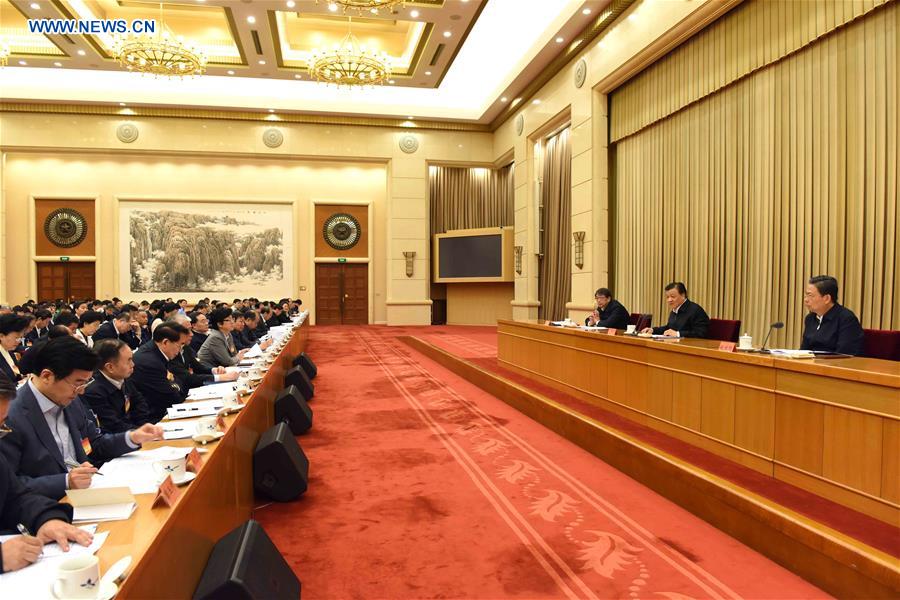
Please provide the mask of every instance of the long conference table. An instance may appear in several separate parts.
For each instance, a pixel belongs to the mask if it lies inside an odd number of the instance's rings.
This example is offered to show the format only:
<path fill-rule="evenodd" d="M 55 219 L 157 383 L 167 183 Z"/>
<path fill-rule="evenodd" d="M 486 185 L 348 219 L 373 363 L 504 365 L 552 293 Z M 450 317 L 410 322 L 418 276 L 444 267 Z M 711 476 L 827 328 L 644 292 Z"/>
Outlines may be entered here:
<path fill-rule="evenodd" d="M 132 556 L 132 563 L 125 581 L 121 584 L 117 598 L 179 599 L 192 597 L 214 545 L 225 534 L 250 518 L 254 504 L 252 461 L 254 449 L 262 433 L 274 424 L 273 400 L 282 389 L 284 374 L 290 369 L 293 358 L 305 349 L 309 333 L 309 322 L 307 318 L 294 332 L 240 411 L 226 417 L 226 433 L 220 440 L 206 445 L 208 452 L 202 455 L 203 465 L 192 482 L 180 488 L 181 494 L 172 507 L 151 508 L 154 496 L 150 494 L 135 495 L 137 509 L 129 520 L 100 523 L 97 532 L 110 531 L 105 544 L 98 552 L 101 574 L 123 557 Z M 148 443 L 142 447 L 147 450 L 162 446 L 190 447 L 201 446 L 190 439 Z"/>
<path fill-rule="evenodd" d="M 789 359 L 769 355 L 719 350 L 719 342 L 699 339 L 660 340 L 549 326 L 540 322 L 499 321 L 498 326 L 498 360 L 501 365 L 642 424 L 889 523 L 900 523 L 900 362 L 863 358 Z"/>

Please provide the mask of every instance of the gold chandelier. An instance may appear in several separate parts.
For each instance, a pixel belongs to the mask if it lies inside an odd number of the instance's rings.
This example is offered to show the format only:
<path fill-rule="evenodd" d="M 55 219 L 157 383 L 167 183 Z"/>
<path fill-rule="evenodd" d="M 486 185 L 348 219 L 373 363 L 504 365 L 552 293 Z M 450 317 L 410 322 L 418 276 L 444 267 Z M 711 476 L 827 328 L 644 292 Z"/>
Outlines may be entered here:
<path fill-rule="evenodd" d="M 130 71 L 170 77 L 179 77 L 204 74 L 206 68 L 207 58 L 202 52 L 184 41 L 180 36 L 174 36 L 166 27 L 162 18 L 162 3 L 160 3 L 160 16 L 157 25 L 157 32 L 152 34 L 129 34 L 117 37 L 112 48 L 113 57 L 124 67 Z"/>
<path fill-rule="evenodd" d="M 339 5 L 345 14 L 348 9 L 356 11 L 358 15 L 362 15 L 365 11 L 374 14 L 378 14 L 380 10 L 385 9 L 392 10 L 395 5 L 403 6 L 406 0 L 326 0 L 330 8 L 334 11 Z M 320 0 L 316 0 L 317 5 Z"/>
<path fill-rule="evenodd" d="M 309 72 L 317 81 L 350 87 L 383 84 L 391 75 L 390 58 L 383 52 L 369 50 L 361 45 L 358 39 L 352 34 L 352 26 L 340 44 L 329 50 L 313 50 L 309 62 Z"/>

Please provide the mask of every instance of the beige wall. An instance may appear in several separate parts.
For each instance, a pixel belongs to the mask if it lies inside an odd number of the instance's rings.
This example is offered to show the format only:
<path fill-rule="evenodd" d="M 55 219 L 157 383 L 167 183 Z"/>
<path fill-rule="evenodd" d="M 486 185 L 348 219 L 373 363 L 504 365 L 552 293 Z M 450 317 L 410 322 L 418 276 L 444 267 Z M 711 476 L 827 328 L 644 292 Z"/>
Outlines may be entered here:
<path fill-rule="evenodd" d="M 0 262 L 0 299 L 19 303 L 32 292 L 28 205 L 32 196 L 83 196 L 100 198 L 99 227 L 104 230 L 116 221 L 116 197 L 289 202 L 295 204 L 296 287 L 307 286 L 306 292 L 297 291 L 311 309 L 314 305 L 313 253 L 312 208 L 312 201 L 370 201 L 373 210 L 372 291 L 371 321 L 394 324 L 429 324 L 427 163 L 431 162 L 489 162 L 492 153 L 491 134 L 347 126 L 226 121 L 209 119 L 135 118 L 112 116 L 0 113 L 0 148 L 3 160 L 0 174 L 2 233 L 7 260 Z M 98 244 L 98 295 L 117 295 L 116 258 L 118 238 L 101 235 Z M 137 141 L 125 145 L 115 137 L 116 126 L 126 122 L 137 124 L 140 131 Z M 285 136 L 281 147 L 269 150 L 262 142 L 263 131 L 276 126 Z M 407 133 L 415 136 L 420 146 L 412 155 L 402 152 L 398 141 Z M 414 277 L 406 277 L 403 251 L 417 251 Z"/>
<path fill-rule="evenodd" d="M 575 265 L 573 253 L 570 317 L 580 321 L 590 309 L 595 288 L 610 284 L 610 237 L 608 183 L 608 115 L 606 94 L 610 81 L 621 74 L 623 68 L 658 50 L 658 46 L 672 36 L 676 25 L 687 25 L 704 11 L 723 9 L 725 2 L 664 2 L 643 0 L 623 15 L 610 29 L 590 44 L 533 96 L 541 102 L 534 105 L 530 100 L 510 112 L 508 119 L 494 132 L 493 155 L 495 160 L 513 150 L 516 165 L 515 212 L 516 245 L 524 246 L 522 274 L 516 277 L 513 313 L 515 319 L 537 319 L 538 300 L 537 221 L 536 182 L 541 172 L 539 156 L 535 154 L 534 145 L 554 131 L 561 119 L 567 119 L 571 125 L 572 177 L 572 198 L 571 207 L 572 231 L 585 231 L 584 266 L 580 269 Z M 578 60 L 584 58 L 587 68 L 587 77 L 581 89 L 575 86 L 574 73 Z M 520 115 L 525 119 L 522 135 L 516 133 L 515 119 Z"/>

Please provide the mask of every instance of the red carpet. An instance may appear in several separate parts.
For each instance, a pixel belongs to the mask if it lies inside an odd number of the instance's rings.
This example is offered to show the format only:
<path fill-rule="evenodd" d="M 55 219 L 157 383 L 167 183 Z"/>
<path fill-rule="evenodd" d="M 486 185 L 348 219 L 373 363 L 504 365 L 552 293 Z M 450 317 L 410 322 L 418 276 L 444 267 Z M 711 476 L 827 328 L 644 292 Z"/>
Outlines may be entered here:
<path fill-rule="evenodd" d="M 594 419 L 743 487 L 895 557 L 900 557 L 900 528 L 840 505 L 802 489 L 778 480 L 652 429 L 507 369 L 498 363 L 496 327 L 456 327 L 422 328 L 414 335 L 456 356 L 466 359 L 479 367 L 532 390 Z"/>
<path fill-rule="evenodd" d="M 263 506 L 255 514 L 302 580 L 306 598 L 670 598 L 819 598 L 827 595 L 695 517 L 395 340 L 418 329 L 373 327 L 313 327 L 308 351 L 318 364 L 313 431 L 298 439 L 310 460 L 310 489 L 298 502 Z"/>

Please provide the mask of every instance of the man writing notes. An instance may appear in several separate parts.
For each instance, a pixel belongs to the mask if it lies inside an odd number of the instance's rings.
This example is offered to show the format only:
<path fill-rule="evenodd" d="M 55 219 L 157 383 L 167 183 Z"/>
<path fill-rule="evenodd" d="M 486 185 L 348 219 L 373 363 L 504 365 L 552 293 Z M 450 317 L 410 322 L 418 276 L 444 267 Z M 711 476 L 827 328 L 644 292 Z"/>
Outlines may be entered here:
<path fill-rule="evenodd" d="M 645 328 L 641 333 L 651 333 L 655 335 L 664 335 L 668 337 L 682 337 L 705 338 L 709 327 L 709 317 L 702 307 L 688 299 L 686 287 L 683 282 L 671 282 L 665 288 L 665 300 L 671 310 L 667 325 L 651 328 Z"/>
<path fill-rule="evenodd" d="M 145 442 L 162 438 L 162 428 L 148 423 L 132 430 L 120 433 L 105 433 L 98 428 L 93 416 L 78 397 L 91 382 L 91 377 L 98 361 L 96 353 L 72 337 L 66 336 L 35 344 L 23 359 L 23 370 L 31 374 L 28 382 L 19 389 L 16 399 L 11 405 L 7 422 L 12 431 L 0 441 L 0 449 L 9 465 L 17 474 L 21 482 L 33 491 L 57 500 L 64 496 L 68 488 L 88 488 L 96 469 L 94 465 L 136 450 Z"/>
<path fill-rule="evenodd" d="M 619 302 L 612 298 L 611 291 L 607 288 L 599 288 L 595 293 L 596 309 L 585 320 L 585 325 L 593 327 L 605 327 L 613 329 L 625 329 L 629 321 L 629 314 L 626 308 Z"/>
<path fill-rule="evenodd" d="M 854 313 L 838 303 L 838 284 L 835 278 L 822 275 L 810 278 L 806 287 L 804 303 L 810 312 L 805 319 L 801 349 L 805 350 L 835 352 L 844 354 L 857 355 L 862 354 L 864 335 L 859 321 Z"/>
<path fill-rule="evenodd" d="M 20 523 L 36 535 L 17 535 L 0 544 L 0 574 L 21 569 L 38 560 L 44 544 L 57 542 L 64 551 L 68 551 L 70 540 L 87 547 L 94 537 L 88 532 L 70 525 L 72 514 L 72 507 L 28 491 L 0 454 L 0 534 L 14 533 Z M 17 391 L 11 382 L 0 378 L 0 439 L 12 431 L 5 421 L 9 405 Z"/>

